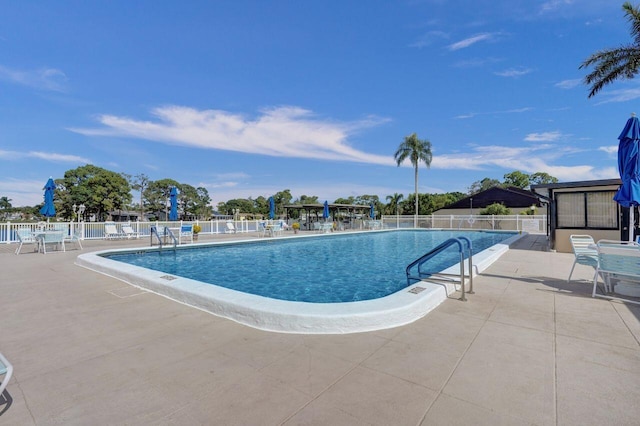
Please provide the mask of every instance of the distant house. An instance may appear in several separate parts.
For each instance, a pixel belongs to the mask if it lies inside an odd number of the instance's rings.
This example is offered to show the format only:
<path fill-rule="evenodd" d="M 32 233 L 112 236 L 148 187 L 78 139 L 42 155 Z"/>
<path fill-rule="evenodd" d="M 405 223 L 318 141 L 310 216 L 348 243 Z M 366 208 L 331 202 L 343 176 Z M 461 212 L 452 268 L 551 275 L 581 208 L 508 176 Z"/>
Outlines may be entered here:
<path fill-rule="evenodd" d="M 490 205 L 496 203 L 501 203 L 510 209 L 514 215 L 530 209 L 533 205 L 537 208 L 542 206 L 539 196 L 530 191 L 514 187 L 503 188 L 501 187 L 494 187 L 480 192 L 451 204 L 435 212 L 434 215 L 461 215 L 478 214 L 484 209 Z"/>
<path fill-rule="evenodd" d="M 628 223 L 629 209 L 621 207 L 612 199 L 621 184 L 621 179 L 583 181 L 547 184 L 532 185 L 532 190 L 543 197 L 547 203 L 550 248 L 562 252 L 572 252 L 569 236 L 573 234 L 584 234 L 591 235 L 596 242 L 601 239 L 622 240 L 627 240 L 629 229 L 620 225 Z"/>
<path fill-rule="evenodd" d="M 108 220 L 116 222 L 128 222 L 141 220 L 142 221 L 147 221 L 150 219 L 146 213 L 143 219 L 139 219 L 140 215 L 140 211 L 115 210 L 108 212 L 109 216 Z"/>

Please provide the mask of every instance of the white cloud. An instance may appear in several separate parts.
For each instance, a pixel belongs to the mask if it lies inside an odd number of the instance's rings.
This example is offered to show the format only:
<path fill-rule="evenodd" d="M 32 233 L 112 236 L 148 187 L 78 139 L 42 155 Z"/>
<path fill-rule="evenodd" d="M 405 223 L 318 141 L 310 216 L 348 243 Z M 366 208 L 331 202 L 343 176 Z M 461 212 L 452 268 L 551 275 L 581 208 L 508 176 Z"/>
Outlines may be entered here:
<path fill-rule="evenodd" d="M 522 67 L 517 67 L 515 68 L 511 68 L 503 71 L 495 72 L 493 73 L 496 75 L 503 77 L 511 77 L 513 78 L 522 76 L 531 73 L 532 71 L 531 69 Z"/>
<path fill-rule="evenodd" d="M 598 150 L 603 151 L 609 154 L 617 154 L 618 150 L 618 146 L 617 145 L 614 145 L 610 146 L 603 146 L 598 148 Z"/>
<path fill-rule="evenodd" d="M 524 108 L 519 108 L 508 110 L 497 111 L 493 111 L 477 113 L 471 112 L 473 113 L 462 114 L 453 118 L 457 119 L 465 119 L 472 118 L 479 115 L 491 115 L 508 114 L 521 113 L 528 112 L 534 109 L 530 107 L 522 107 Z"/>
<path fill-rule="evenodd" d="M 339 161 L 346 161 L 386 165 L 394 165 L 393 157 L 376 155 L 357 150 L 349 146 L 349 136 L 368 128 L 377 126 L 390 120 L 377 117 L 368 117 L 362 120 L 351 122 L 339 122 L 318 118 L 310 111 L 298 107 L 288 106 L 266 109 L 258 116 L 254 118 L 219 110 L 197 110 L 193 108 L 176 106 L 155 108 L 152 112 L 157 121 L 144 121 L 136 119 L 111 115 L 102 115 L 98 119 L 106 127 L 98 129 L 73 128 L 68 130 L 89 136 L 118 136 L 135 138 L 197 148 L 223 150 L 272 156 L 304 158 Z"/>
<path fill-rule="evenodd" d="M 432 44 L 435 40 L 440 39 L 447 39 L 449 38 L 448 34 L 442 31 L 430 31 L 420 37 L 415 41 L 409 45 L 409 47 L 422 48 Z"/>
<path fill-rule="evenodd" d="M 566 6 L 570 5 L 574 3 L 574 0 L 551 0 L 547 1 L 541 5 L 540 10 L 542 13 L 554 11 L 562 7 L 562 6 Z"/>
<path fill-rule="evenodd" d="M 625 102 L 639 98 L 640 98 L 640 88 L 635 88 L 633 89 L 628 89 L 614 90 L 600 93 L 600 96 L 608 99 L 605 99 L 597 104 L 602 104 L 614 102 Z"/>
<path fill-rule="evenodd" d="M 563 89 L 570 89 L 574 88 L 582 83 L 582 79 L 567 79 L 569 80 L 564 80 L 559 82 L 555 84 L 555 88 L 556 87 Z"/>
<path fill-rule="evenodd" d="M 67 80 L 65 73 L 60 70 L 52 68 L 46 68 L 35 70 L 18 70 L 5 67 L 0 65 L 0 79 L 14 83 L 42 90 L 61 92 L 65 91 Z"/>
<path fill-rule="evenodd" d="M 46 182 L 47 181 L 23 180 L 11 178 L 7 178 L 6 180 L 0 180 L 0 193 L 2 196 L 6 196 L 14 207 L 33 206 L 43 202 L 43 188 Z"/>
<path fill-rule="evenodd" d="M 494 39 L 499 33 L 480 33 L 466 39 L 459 41 L 448 46 L 449 51 L 454 51 L 469 47 L 479 42 L 484 41 L 490 41 Z"/>
<path fill-rule="evenodd" d="M 551 131 L 553 132 L 532 133 L 528 134 L 524 139 L 525 141 L 532 142 L 551 142 L 555 141 L 559 139 L 563 136 L 561 132 L 557 131 Z"/>
<path fill-rule="evenodd" d="M 65 163 L 77 163 L 88 164 L 92 161 L 86 158 L 74 155 L 54 153 L 49 152 L 33 151 L 28 152 L 8 151 L 0 150 L 0 158 L 19 160 L 23 158 L 35 158 L 47 161 Z"/>

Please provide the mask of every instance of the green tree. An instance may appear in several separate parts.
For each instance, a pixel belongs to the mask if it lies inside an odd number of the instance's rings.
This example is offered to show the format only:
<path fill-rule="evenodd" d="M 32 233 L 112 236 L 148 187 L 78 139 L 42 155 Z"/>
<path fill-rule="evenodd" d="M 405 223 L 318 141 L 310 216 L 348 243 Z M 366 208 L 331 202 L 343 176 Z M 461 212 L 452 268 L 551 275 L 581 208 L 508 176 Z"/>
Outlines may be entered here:
<path fill-rule="evenodd" d="M 633 40 L 631 44 L 625 45 L 615 48 L 610 48 L 598 51 L 590 56 L 580 65 L 580 69 L 586 68 L 594 66 L 594 70 L 585 77 L 584 83 L 591 86 L 588 98 L 592 97 L 596 94 L 605 86 L 619 79 L 633 79 L 640 69 L 640 7 L 635 7 L 629 2 L 625 2 L 622 7 L 624 11 L 631 28 L 630 33 Z"/>
<path fill-rule="evenodd" d="M 5 210 L 10 209 L 12 206 L 11 202 L 12 200 L 5 196 L 1 197 L 0 198 L 0 209 Z"/>
<path fill-rule="evenodd" d="M 501 182 L 496 179 L 491 179 L 486 177 L 481 180 L 475 182 L 469 187 L 468 192 L 469 195 L 473 195 L 491 188 L 501 186 Z"/>
<path fill-rule="evenodd" d="M 509 215 L 511 214 L 511 210 L 503 204 L 501 203 L 493 203 L 484 209 L 480 211 L 480 215 Z"/>
<path fill-rule="evenodd" d="M 154 181 L 149 181 L 146 188 L 143 192 L 143 196 L 145 208 L 146 211 L 153 214 L 155 218 L 164 217 L 166 221 L 168 218 L 169 201 L 171 188 L 175 186 L 180 190 L 180 185 L 176 180 L 166 178 Z"/>
<path fill-rule="evenodd" d="M 392 195 L 388 195 L 385 199 L 389 202 L 388 205 L 388 210 L 392 212 L 397 215 L 399 214 L 399 206 L 400 200 L 401 202 L 404 197 L 404 195 L 399 193 L 395 193 Z"/>
<path fill-rule="evenodd" d="M 544 172 L 535 172 L 537 173 L 533 173 L 530 177 L 530 185 L 541 184 L 557 183 L 558 179 Z"/>
<path fill-rule="evenodd" d="M 289 189 L 284 189 L 286 190 L 280 191 L 273 195 L 275 205 L 276 209 L 276 214 L 284 214 L 284 206 L 292 203 L 293 197 Z"/>
<path fill-rule="evenodd" d="M 139 192 L 139 202 L 140 220 L 144 220 L 144 209 L 143 194 L 148 185 L 150 181 L 149 177 L 146 175 L 141 173 L 132 177 L 127 175 L 127 177 L 132 189 Z"/>
<path fill-rule="evenodd" d="M 525 189 L 529 187 L 530 177 L 529 175 L 520 171 L 514 171 L 504 175 L 504 181 L 503 186 L 508 187 L 515 187 Z"/>
<path fill-rule="evenodd" d="M 131 188 L 127 180 L 120 174 L 92 165 L 86 165 L 65 172 L 64 178 L 55 180 L 57 185 L 56 195 L 59 199 L 63 217 L 70 218 L 73 214 L 72 205 L 85 204 L 85 216 L 94 214 L 98 220 L 104 220 L 108 212 L 116 210 L 126 209 L 131 201 Z"/>
<path fill-rule="evenodd" d="M 334 204 L 344 204 L 351 205 L 355 204 L 355 198 L 352 196 L 347 197 L 349 198 L 337 198 L 334 202 Z"/>
<path fill-rule="evenodd" d="M 313 196 L 301 195 L 295 204 L 319 204 L 318 196 Z"/>
<path fill-rule="evenodd" d="M 418 139 L 417 134 L 415 133 L 405 137 L 403 142 L 399 146 L 394 155 L 394 158 L 399 166 L 407 159 L 409 159 L 414 168 L 415 200 L 415 208 L 414 227 L 417 227 L 417 216 L 419 213 L 418 178 L 418 171 L 420 163 L 424 162 L 429 169 L 432 159 L 431 142 L 427 140 L 422 140 Z"/>

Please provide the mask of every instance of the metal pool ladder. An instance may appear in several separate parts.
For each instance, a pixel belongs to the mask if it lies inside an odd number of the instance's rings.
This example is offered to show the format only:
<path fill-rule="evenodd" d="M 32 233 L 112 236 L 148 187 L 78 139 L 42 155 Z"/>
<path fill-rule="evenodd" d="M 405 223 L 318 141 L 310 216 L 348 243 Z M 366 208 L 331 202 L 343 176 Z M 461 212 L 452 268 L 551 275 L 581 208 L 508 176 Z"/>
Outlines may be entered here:
<path fill-rule="evenodd" d="M 154 234 L 158 241 L 159 247 L 161 251 L 163 247 L 163 240 L 157 230 L 156 226 L 152 226 L 150 236 L 151 240 L 150 241 L 150 245 L 153 246 L 153 240 Z M 163 237 L 164 237 L 166 242 L 166 237 L 169 236 L 173 241 L 173 249 L 175 250 L 178 244 L 177 239 L 173 233 L 168 227 L 164 227 L 163 233 Z"/>
<path fill-rule="evenodd" d="M 466 237 L 460 237 L 456 238 L 450 238 L 411 263 L 406 267 L 407 283 L 408 286 L 425 279 L 429 279 L 429 281 L 453 282 L 455 284 L 457 281 L 453 278 L 458 275 L 450 274 L 429 272 L 423 269 L 423 265 L 428 261 L 444 251 L 446 249 L 452 246 L 457 245 L 460 256 L 460 266 L 459 281 L 461 289 L 461 295 L 460 300 L 466 301 L 465 290 L 465 273 L 464 262 L 465 254 L 468 254 L 468 262 L 469 294 L 474 294 L 473 287 L 473 263 L 472 259 L 473 253 L 471 241 Z M 416 273 L 412 273 L 412 269 L 417 267 Z"/>

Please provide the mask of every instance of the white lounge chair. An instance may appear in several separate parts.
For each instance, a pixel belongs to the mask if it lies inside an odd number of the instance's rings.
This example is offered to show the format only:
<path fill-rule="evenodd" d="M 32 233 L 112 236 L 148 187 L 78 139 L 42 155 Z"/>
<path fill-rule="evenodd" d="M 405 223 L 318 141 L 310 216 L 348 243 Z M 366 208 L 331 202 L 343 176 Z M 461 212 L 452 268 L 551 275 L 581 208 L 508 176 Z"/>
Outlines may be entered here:
<path fill-rule="evenodd" d="M 105 222 L 104 229 L 104 235 L 105 239 L 117 239 L 123 236 L 123 234 L 118 231 L 116 226 L 114 222 Z"/>
<path fill-rule="evenodd" d="M 12 376 L 13 372 L 13 367 L 11 363 L 0 353 L 0 375 L 5 375 L 1 383 L 0 381 L 0 396 L 2 395 L 8 384 Z"/>
<path fill-rule="evenodd" d="M 267 224 L 264 222 L 258 222 L 258 232 L 260 237 L 265 237 L 267 233 Z"/>
<path fill-rule="evenodd" d="M 225 233 L 236 233 L 237 231 L 233 222 L 232 221 L 228 221 L 227 223 L 226 221 L 226 228 Z"/>
<path fill-rule="evenodd" d="M 38 245 L 38 241 L 35 236 L 29 228 L 18 228 L 16 231 L 16 236 L 19 241 L 19 245 L 15 252 L 16 255 L 19 254 L 21 249 L 24 244 L 35 244 L 34 251 L 38 250 L 37 243 Z"/>
<path fill-rule="evenodd" d="M 122 235 L 128 239 L 135 238 L 139 238 L 139 233 L 135 231 L 134 230 L 131 225 L 123 225 L 122 228 Z"/>

